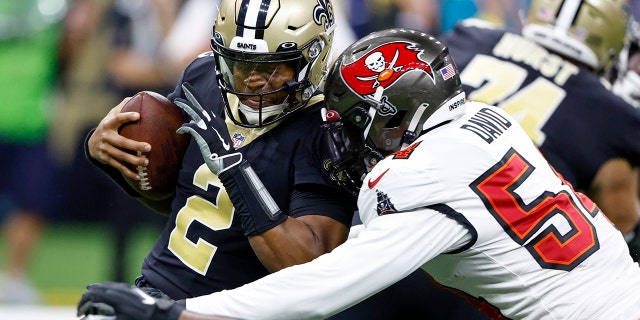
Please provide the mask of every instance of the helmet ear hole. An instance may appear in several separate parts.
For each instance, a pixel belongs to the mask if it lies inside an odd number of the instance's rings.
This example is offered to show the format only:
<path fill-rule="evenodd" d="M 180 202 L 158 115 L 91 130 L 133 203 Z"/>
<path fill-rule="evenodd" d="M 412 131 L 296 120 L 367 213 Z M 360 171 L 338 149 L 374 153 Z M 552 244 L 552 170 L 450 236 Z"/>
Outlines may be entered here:
<path fill-rule="evenodd" d="M 360 52 L 368 50 L 370 46 L 368 45 L 366 46 L 364 46 L 354 50 L 353 53 L 354 55 L 360 53 Z"/>
<path fill-rule="evenodd" d="M 385 128 L 396 128 L 400 126 L 402 124 L 405 117 L 407 113 L 407 110 L 400 110 L 385 124 Z"/>

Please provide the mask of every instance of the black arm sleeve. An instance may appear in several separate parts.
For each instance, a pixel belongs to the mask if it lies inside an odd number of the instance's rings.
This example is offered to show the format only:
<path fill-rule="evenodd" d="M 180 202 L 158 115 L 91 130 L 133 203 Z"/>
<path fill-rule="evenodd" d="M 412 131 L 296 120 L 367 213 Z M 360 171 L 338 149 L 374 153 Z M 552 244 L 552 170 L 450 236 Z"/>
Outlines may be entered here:
<path fill-rule="evenodd" d="M 240 218 L 246 236 L 250 236 L 260 234 L 284 222 L 287 217 L 278 206 L 246 160 L 243 160 L 240 164 L 222 172 L 218 176 L 220 180 L 223 184 Z"/>

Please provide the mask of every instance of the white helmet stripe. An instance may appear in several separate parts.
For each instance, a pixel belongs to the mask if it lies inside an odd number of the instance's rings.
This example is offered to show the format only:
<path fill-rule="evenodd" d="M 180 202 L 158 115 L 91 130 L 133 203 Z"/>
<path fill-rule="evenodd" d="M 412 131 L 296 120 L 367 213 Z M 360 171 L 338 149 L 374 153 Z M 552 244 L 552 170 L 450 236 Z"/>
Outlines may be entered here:
<path fill-rule="evenodd" d="M 368 115 L 369 113 L 370 120 L 363 133 L 363 138 L 364 136 L 365 141 L 369 134 L 370 128 L 371 130 L 371 125 L 375 122 L 374 119 L 377 113 L 377 110 L 375 106 L 371 105 L 368 111 Z"/>
<path fill-rule="evenodd" d="M 246 38 L 257 39 L 262 39 L 264 36 L 263 30 L 266 26 L 266 19 L 271 0 L 243 0 L 241 6 L 238 16 L 238 28 L 236 35 Z"/>
<path fill-rule="evenodd" d="M 573 23 L 576 16 L 582 4 L 583 0 L 565 0 L 561 8 L 557 18 L 556 27 L 566 32 L 570 27 Z"/>

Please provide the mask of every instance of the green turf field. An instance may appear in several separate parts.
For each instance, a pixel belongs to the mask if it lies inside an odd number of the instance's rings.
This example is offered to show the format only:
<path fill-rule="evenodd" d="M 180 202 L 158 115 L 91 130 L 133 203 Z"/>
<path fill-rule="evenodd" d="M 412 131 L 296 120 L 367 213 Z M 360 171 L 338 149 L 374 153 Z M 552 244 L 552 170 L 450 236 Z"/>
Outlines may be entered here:
<path fill-rule="evenodd" d="M 111 280 L 114 253 L 113 236 L 105 224 L 72 223 L 59 223 L 48 226 L 47 230 L 41 241 L 29 271 L 32 282 L 43 295 L 44 303 L 48 305 L 73 305 L 77 303 L 86 285 L 90 283 Z M 155 228 L 142 228 L 136 230 L 129 243 L 129 249 L 126 258 L 128 280 L 131 284 L 140 271 L 140 267 L 143 259 L 153 246 L 159 231 Z M 3 245 L 0 249 L 0 265 L 4 265 L 6 256 Z"/>

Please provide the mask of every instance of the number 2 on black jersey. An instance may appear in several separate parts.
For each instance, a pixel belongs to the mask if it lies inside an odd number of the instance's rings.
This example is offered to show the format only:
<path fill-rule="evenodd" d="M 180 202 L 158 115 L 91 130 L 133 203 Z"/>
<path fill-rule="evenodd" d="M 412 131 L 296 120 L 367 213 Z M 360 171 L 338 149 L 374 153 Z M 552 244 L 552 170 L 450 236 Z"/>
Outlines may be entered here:
<path fill-rule="evenodd" d="M 187 266 L 194 271 L 202 275 L 206 275 L 217 250 L 216 246 L 208 242 L 198 234 L 189 234 L 190 226 L 196 222 L 212 230 L 219 230 L 228 229 L 232 224 L 234 209 L 227 192 L 218 192 L 213 198 L 215 203 L 195 195 L 188 198 L 184 207 L 180 209 L 176 216 L 176 227 L 171 231 L 168 249 Z M 219 190 L 223 190 L 223 187 L 217 176 L 212 173 L 205 164 L 202 164 L 194 175 L 193 185 L 207 191 L 212 185 Z"/>
<path fill-rule="evenodd" d="M 535 168 L 528 163 L 523 157 L 511 148 L 501 161 L 487 171 L 470 185 L 472 189 L 482 200 L 488 210 L 515 242 L 525 247 L 543 268 L 565 270 L 570 271 L 599 249 L 599 242 L 593 225 L 587 217 L 590 213 L 581 197 L 564 190 L 555 194 L 546 190 L 528 205 L 514 192 L 531 174 Z M 572 230 L 561 234 L 550 220 L 557 215 L 561 215 L 568 223 Z"/>

